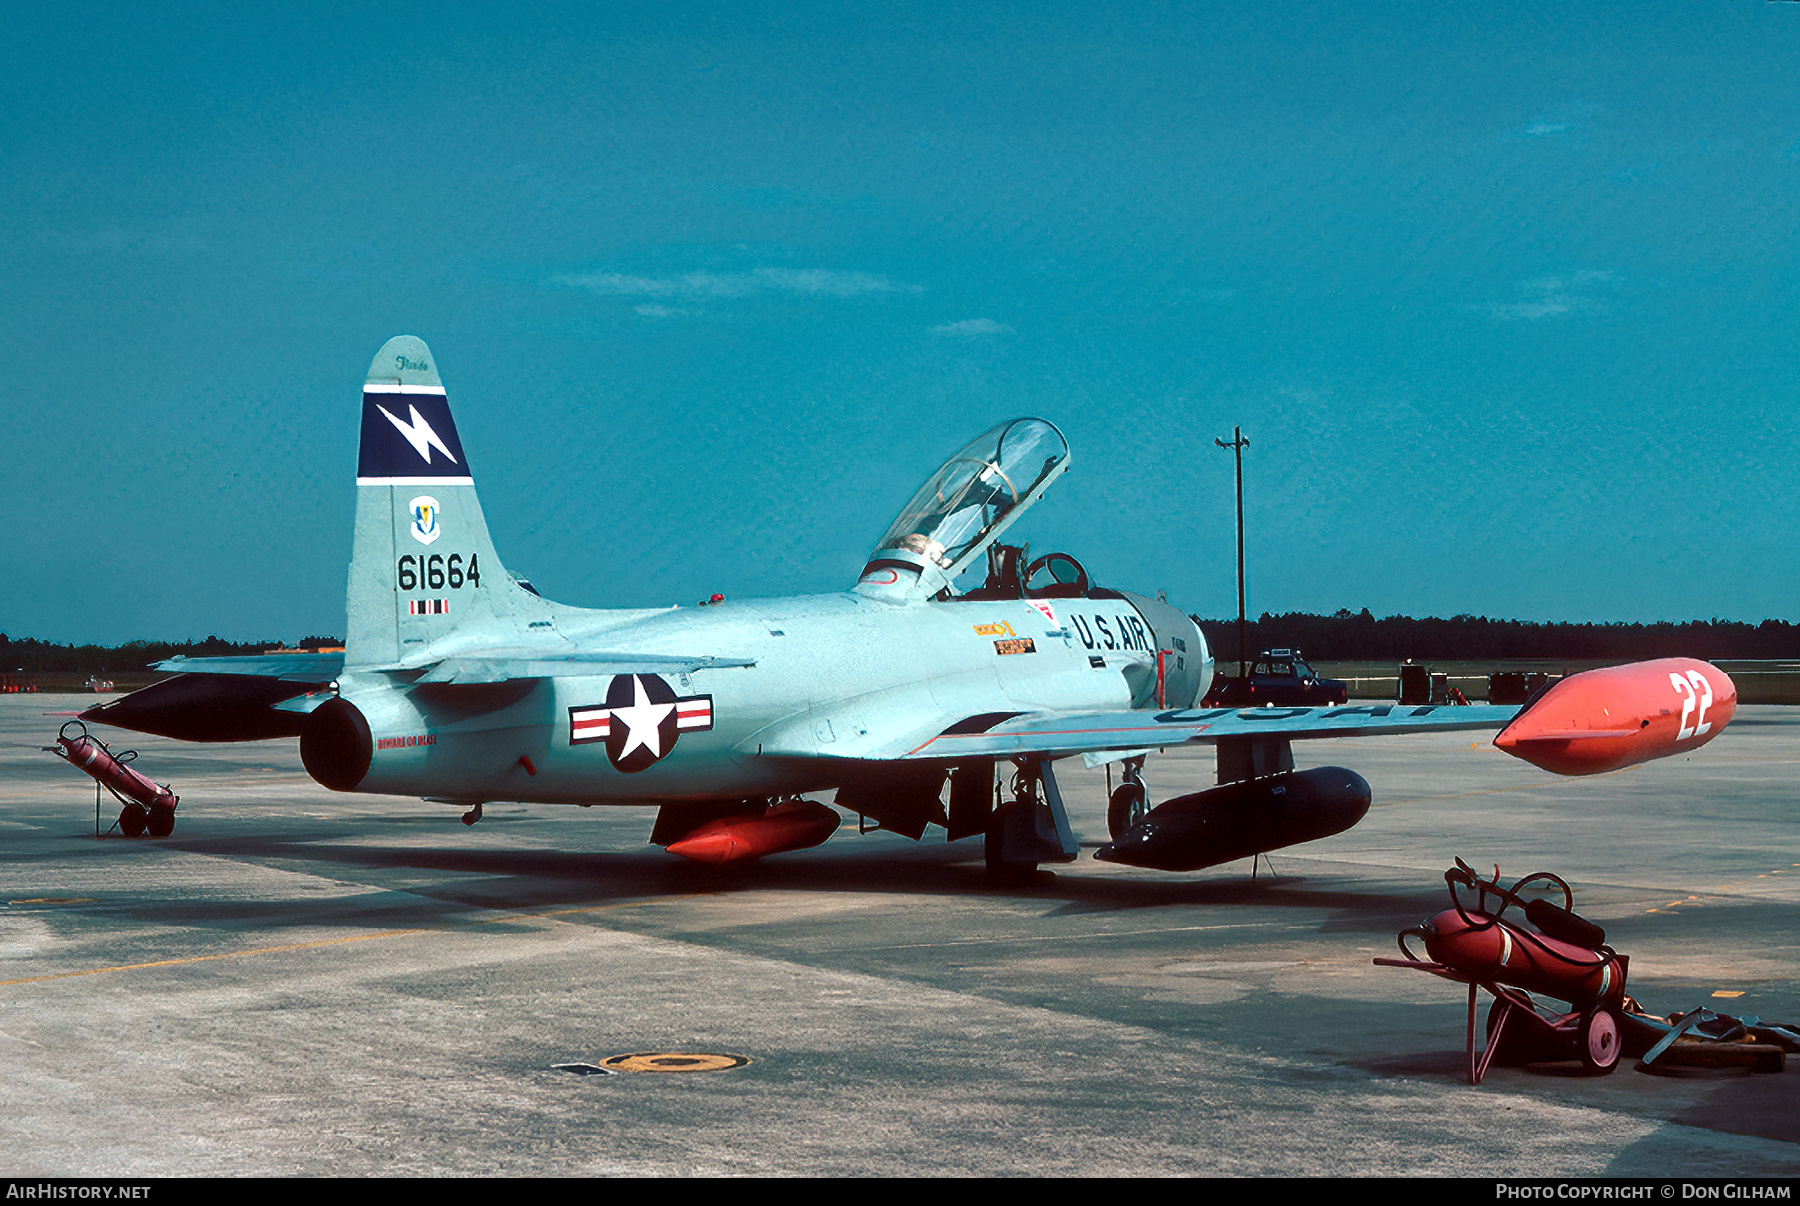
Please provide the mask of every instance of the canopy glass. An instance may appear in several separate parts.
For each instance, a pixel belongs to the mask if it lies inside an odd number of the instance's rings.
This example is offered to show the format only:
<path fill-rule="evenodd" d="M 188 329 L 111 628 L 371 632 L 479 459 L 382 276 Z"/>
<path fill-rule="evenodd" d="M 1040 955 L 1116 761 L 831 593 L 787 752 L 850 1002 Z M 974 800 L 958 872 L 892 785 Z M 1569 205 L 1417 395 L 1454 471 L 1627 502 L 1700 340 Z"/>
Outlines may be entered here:
<path fill-rule="evenodd" d="M 947 579 L 954 579 L 1000 530 L 1011 524 L 1068 462 L 1067 442 L 1052 424 L 1037 418 L 1020 418 L 996 426 L 957 451 L 919 489 L 879 541 L 870 561 L 902 560 L 934 567 Z"/>

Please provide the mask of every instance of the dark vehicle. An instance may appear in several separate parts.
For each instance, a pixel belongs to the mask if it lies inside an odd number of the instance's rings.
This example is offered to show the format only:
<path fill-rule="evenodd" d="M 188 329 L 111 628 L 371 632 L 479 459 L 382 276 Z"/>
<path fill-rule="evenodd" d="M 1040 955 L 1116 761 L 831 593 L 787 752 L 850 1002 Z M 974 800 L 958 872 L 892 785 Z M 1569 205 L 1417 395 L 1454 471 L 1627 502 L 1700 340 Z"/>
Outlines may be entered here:
<path fill-rule="evenodd" d="M 1321 679 L 1296 649 L 1273 649 L 1263 651 L 1252 666 L 1247 680 L 1229 676 L 1217 677 L 1201 706 L 1324 706 L 1346 703 L 1348 685 L 1341 680 Z"/>

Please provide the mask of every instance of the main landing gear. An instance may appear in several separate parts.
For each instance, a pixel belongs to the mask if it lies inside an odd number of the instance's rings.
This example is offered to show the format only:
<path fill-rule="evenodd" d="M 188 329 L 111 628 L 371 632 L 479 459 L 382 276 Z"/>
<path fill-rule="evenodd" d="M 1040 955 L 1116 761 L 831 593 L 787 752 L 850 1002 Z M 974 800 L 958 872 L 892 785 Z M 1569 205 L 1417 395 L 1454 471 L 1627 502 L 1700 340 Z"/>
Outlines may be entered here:
<path fill-rule="evenodd" d="M 1141 775 L 1146 758 L 1142 755 L 1122 761 L 1123 782 L 1109 797 L 1107 820 L 1110 838 L 1116 841 L 1142 821 L 1149 810 L 1148 789 Z"/>
<path fill-rule="evenodd" d="M 1049 760 L 1032 758 L 1016 760 L 1011 799 L 1001 801 L 990 816 L 986 830 L 984 850 L 988 875 L 997 881 L 1014 882 L 1031 877 L 1041 862 L 1074 862 L 1079 851 Z"/>

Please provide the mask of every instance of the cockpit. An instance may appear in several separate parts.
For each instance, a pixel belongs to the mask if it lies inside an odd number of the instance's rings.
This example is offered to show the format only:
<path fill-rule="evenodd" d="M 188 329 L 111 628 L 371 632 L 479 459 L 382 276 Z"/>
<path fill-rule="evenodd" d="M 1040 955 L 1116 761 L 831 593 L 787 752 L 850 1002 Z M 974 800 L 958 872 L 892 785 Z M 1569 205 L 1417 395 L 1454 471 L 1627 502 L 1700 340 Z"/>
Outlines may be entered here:
<path fill-rule="evenodd" d="M 1025 547 L 999 544 L 998 539 L 1068 466 L 1070 453 L 1065 439 L 1053 424 L 1039 418 L 1020 418 L 998 425 L 957 451 L 926 480 L 880 539 L 861 574 L 858 591 L 886 597 L 988 598 L 1077 597 L 1088 593 L 1088 575 L 1074 558 L 1060 552 L 1028 561 Z M 981 562 L 986 553 L 986 579 L 973 589 L 958 592 L 954 581 Z"/>

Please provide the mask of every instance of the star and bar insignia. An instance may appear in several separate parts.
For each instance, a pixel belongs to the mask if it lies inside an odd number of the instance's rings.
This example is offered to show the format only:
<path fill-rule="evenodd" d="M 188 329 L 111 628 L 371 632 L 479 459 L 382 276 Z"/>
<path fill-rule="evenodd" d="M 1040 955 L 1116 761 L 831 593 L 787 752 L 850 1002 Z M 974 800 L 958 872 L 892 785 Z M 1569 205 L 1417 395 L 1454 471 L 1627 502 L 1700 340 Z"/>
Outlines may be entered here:
<path fill-rule="evenodd" d="M 679 697 L 659 675 L 616 675 L 610 684 L 604 704 L 569 707 L 570 746 L 604 742 L 609 762 L 622 773 L 636 773 L 653 765 L 671 752 L 681 732 L 710 730 L 714 726 L 711 695 Z"/>

